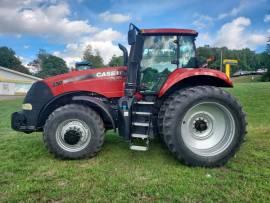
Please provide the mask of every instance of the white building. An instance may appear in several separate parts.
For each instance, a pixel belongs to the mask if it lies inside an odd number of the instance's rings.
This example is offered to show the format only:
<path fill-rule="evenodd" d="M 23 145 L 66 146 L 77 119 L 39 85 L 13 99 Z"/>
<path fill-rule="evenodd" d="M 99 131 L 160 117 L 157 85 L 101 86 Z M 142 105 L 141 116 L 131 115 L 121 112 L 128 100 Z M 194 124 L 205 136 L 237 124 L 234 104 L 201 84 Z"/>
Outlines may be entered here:
<path fill-rule="evenodd" d="M 39 80 L 41 80 L 41 78 L 36 77 L 26 74 L 16 71 L 6 68 L 0 66 L 0 95 L 25 95 L 30 88 L 33 83 Z"/>

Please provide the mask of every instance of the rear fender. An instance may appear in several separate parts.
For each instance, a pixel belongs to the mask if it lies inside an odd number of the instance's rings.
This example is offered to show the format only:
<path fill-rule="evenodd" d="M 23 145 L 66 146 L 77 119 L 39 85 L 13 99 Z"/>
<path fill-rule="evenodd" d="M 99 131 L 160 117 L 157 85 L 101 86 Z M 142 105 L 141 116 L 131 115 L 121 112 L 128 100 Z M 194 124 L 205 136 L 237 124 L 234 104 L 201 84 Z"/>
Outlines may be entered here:
<path fill-rule="evenodd" d="M 171 73 L 166 81 L 161 88 L 159 93 L 158 96 L 161 97 L 167 94 L 173 90 L 176 89 L 182 88 L 187 86 L 206 85 L 210 85 L 220 87 L 233 87 L 232 81 L 222 72 L 216 70 L 203 68 L 190 69 L 184 68 L 180 68 Z"/>

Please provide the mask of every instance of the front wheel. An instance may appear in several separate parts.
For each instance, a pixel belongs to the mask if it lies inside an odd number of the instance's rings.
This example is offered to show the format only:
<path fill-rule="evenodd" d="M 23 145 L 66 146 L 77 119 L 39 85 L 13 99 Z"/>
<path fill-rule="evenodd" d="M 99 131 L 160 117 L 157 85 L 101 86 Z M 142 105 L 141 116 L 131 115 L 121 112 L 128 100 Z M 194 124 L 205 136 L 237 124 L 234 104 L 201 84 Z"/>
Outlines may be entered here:
<path fill-rule="evenodd" d="M 163 119 L 163 133 L 165 142 L 170 150 L 179 160 L 184 161 L 187 165 L 209 167 L 220 166 L 226 163 L 235 153 L 239 148 L 244 138 L 246 131 L 246 125 L 245 116 L 240 105 L 231 95 L 219 88 L 208 86 L 199 86 L 195 87 L 189 88 L 176 92 L 170 97 L 171 99 L 166 109 Z"/>
<path fill-rule="evenodd" d="M 88 107 L 82 105 L 74 104 L 69 104 L 55 110 L 49 117 L 46 122 L 43 136 L 46 147 L 57 157 L 64 159 L 78 159 L 86 157 L 92 157 L 100 150 L 102 145 L 104 141 L 104 126 L 103 122 L 101 118 L 95 111 Z"/>

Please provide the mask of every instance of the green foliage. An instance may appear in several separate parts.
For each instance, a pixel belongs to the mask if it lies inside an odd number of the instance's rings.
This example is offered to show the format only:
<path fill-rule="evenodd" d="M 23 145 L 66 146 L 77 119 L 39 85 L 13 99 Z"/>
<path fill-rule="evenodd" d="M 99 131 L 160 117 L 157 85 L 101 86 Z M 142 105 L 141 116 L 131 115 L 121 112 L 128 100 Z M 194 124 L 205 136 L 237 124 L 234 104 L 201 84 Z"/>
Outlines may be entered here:
<path fill-rule="evenodd" d="M 268 70 L 266 74 L 263 75 L 262 80 L 263 81 L 270 81 L 270 57 L 269 53 L 265 52 L 264 52 L 260 54 L 259 54 L 257 58 L 258 62 L 260 67 L 265 68 Z"/>
<path fill-rule="evenodd" d="M 210 64 L 209 65 L 210 68 L 218 69 L 220 68 L 221 60 L 221 51 L 222 53 L 222 58 L 225 59 L 236 59 L 238 60 L 238 64 L 233 66 L 232 71 L 231 69 L 232 73 L 233 73 L 239 70 L 255 71 L 258 69 L 268 69 L 268 72 L 262 77 L 262 81 L 270 81 L 270 52 L 268 53 L 270 49 L 270 44 L 267 44 L 268 48 L 265 52 L 261 53 L 256 53 L 247 48 L 240 50 L 229 50 L 229 49 L 225 47 L 219 48 L 208 47 L 210 46 L 199 47 L 197 50 L 197 57 L 198 55 L 199 64 L 201 64 L 205 63 L 206 59 L 211 56 L 215 56 L 216 60 L 216 61 Z"/>
<path fill-rule="evenodd" d="M 123 56 L 119 56 L 113 55 L 108 65 L 111 67 L 116 66 L 122 66 L 123 64 Z"/>
<path fill-rule="evenodd" d="M 44 147 L 41 133 L 26 134 L 13 131 L 10 126 L 10 114 L 20 108 L 22 100 L 0 101 L 1 120 L 0 125 L 0 202 L 126 202 L 270 202 L 270 184 L 269 180 L 270 172 L 269 162 L 270 130 L 270 99 L 270 83 L 242 83 L 229 90 L 242 102 L 248 119 L 248 133 L 246 141 L 234 157 L 223 167 L 215 168 L 189 167 L 180 163 L 170 154 L 166 148 L 156 141 L 151 141 L 149 152 L 135 152 L 128 149 L 128 143 L 112 131 L 108 131 L 102 150 L 95 158 L 69 161 L 56 159 Z"/>
<path fill-rule="evenodd" d="M 28 69 L 22 65 L 21 61 L 20 60 L 16 55 L 16 54 L 11 48 L 5 47 L 0 47 L 0 66 L 7 68 L 24 73 L 28 74 L 30 73 Z"/>
<path fill-rule="evenodd" d="M 263 81 L 270 81 L 270 36 L 268 40 L 266 52 L 264 52 L 261 56 L 261 63 L 263 63 L 263 66 L 268 70 L 266 74 L 263 75 L 262 80 Z"/>
<path fill-rule="evenodd" d="M 270 71 L 268 68 L 268 71 L 263 75 L 261 80 L 264 82 L 270 81 Z"/>
<path fill-rule="evenodd" d="M 93 52 L 91 45 L 88 45 L 85 50 L 83 54 L 83 60 L 88 61 L 90 61 L 91 62 L 93 67 L 95 68 L 104 67 L 104 64 L 103 59 L 100 55 L 99 51 L 98 50 L 94 50 Z"/>
<path fill-rule="evenodd" d="M 51 77 L 49 76 L 54 76 L 60 74 L 66 73 L 70 70 L 67 67 L 66 62 L 61 58 L 48 53 L 44 50 L 40 50 L 37 56 L 37 60 L 36 58 L 31 64 L 32 65 L 38 67 L 39 71 L 36 75 L 39 77 L 44 78 Z"/>
<path fill-rule="evenodd" d="M 199 59 L 199 63 L 201 64 L 205 62 L 207 58 L 211 56 L 215 56 L 216 60 L 214 62 L 210 64 L 210 68 L 219 69 L 220 69 L 221 59 L 221 52 L 222 54 L 222 58 L 225 59 L 236 59 L 238 60 L 238 64 L 233 66 L 235 68 L 232 68 L 232 73 L 236 72 L 238 70 L 245 70 L 254 71 L 259 68 L 261 68 L 258 62 L 257 58 L 259 54 L 257 54 L 253 51 L 247 48 L 240 50 L 229 50 L 229 49 L 225 47 L 220 48 L 205 46 L 203 47 L 199 47 L 197 50 L 197 54 Z"/>
<path fill-rule="evenodd" d="M 266 51 L 270 56 L 270 36 L 268 39 L 267 48 L 266 46 Z"/>

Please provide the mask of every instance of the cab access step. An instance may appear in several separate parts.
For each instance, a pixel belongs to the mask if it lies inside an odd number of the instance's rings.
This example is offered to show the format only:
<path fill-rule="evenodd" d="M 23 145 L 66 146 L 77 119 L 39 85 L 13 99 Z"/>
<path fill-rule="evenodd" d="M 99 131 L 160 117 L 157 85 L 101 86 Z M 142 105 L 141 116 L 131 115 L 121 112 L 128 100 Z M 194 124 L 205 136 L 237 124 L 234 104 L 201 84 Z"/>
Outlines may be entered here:
<path fill-rule="evenodd" d="M 131 124 L 131 131 L 130 148 L 131 150 L 140 151 L 147 151 L 149 148 L 149 144 L 150 134 L 152 130 L 152 115 L 153 105 L 156 103 L 152 101 L 135 101 L 132 107 Z"/>

